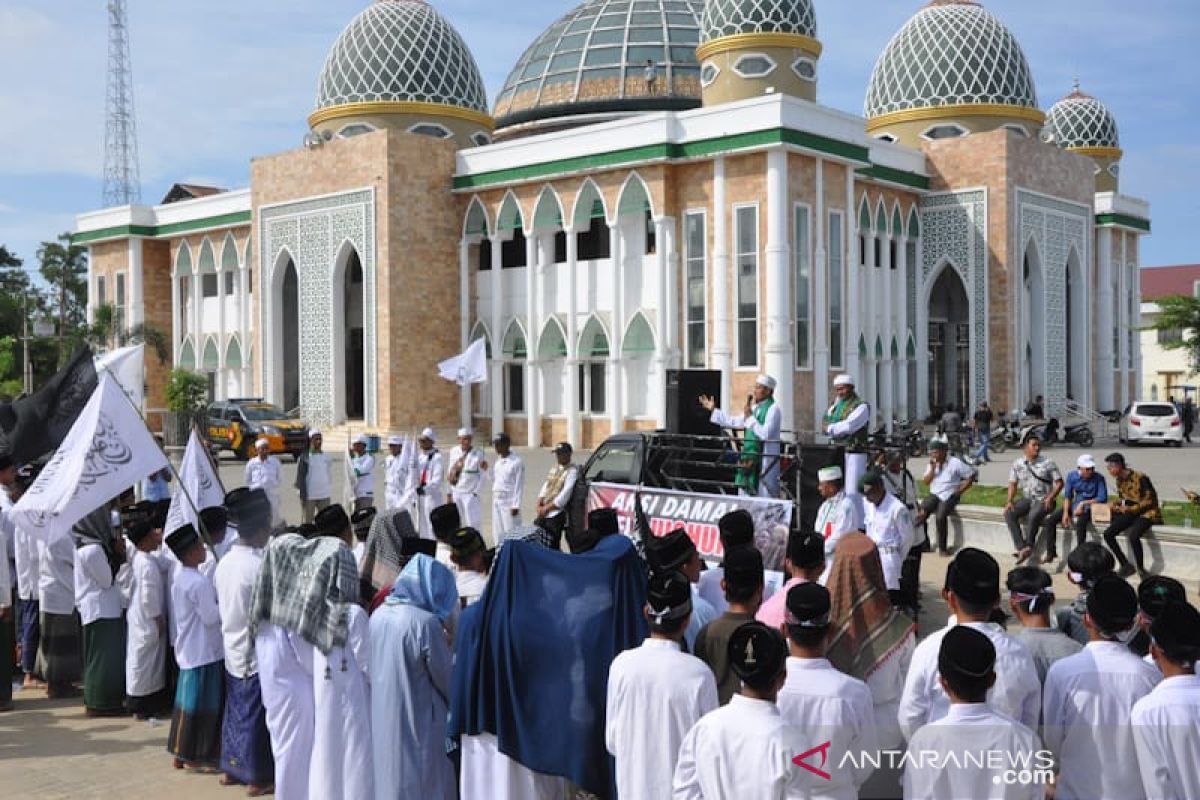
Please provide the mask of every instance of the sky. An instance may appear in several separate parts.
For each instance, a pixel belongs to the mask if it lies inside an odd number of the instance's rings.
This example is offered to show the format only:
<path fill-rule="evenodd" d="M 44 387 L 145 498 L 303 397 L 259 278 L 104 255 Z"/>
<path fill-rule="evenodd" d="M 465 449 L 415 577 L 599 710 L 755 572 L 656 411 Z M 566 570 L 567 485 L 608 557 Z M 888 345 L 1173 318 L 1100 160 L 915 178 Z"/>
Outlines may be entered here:
<path fill-rule="evenodd" d="M 143 202 L 157 203 L 174 182 L 196 182 L 232 188 L 247 186 L 250 158 L 300 146 L 315 99 L 316 81 L 328 50 L 342 29 L 370 0 L 128 0 Z M 985 5 L 1015 33 L 1031 65 L 1043 110 L 1070 91 L 1073 79 L 1079 76 L 1084 90 L 1105 102 L 1117 117 L 1123 149 L 1121 191 L 1151 202 L 1154 233 L 1145 240 L 1141 263 L 1151 266 L 1200 262 L 1192 233 L 1200 217 L 1200 92 L 1195 77 L 1200 71 L 1200 5 L 1194 0 L 985 0 Z M 73 228 L 75 214 L 101 207 L 107 51 L 105 0 L 4 0 L 0 8 L 0 200 L 0 242 L 33 266 L 38 243 Z M 922 0 L 815 0 L 822 43 L 818 100 L 828 106 L 860 114 L 872 66 L 891 37 L 922 4 Z M 430 0 L 463 36 L 481 68 L 490 100 L 494 100 L 514 62 L 541 31 L 573 6 L 570 0 Z"/>

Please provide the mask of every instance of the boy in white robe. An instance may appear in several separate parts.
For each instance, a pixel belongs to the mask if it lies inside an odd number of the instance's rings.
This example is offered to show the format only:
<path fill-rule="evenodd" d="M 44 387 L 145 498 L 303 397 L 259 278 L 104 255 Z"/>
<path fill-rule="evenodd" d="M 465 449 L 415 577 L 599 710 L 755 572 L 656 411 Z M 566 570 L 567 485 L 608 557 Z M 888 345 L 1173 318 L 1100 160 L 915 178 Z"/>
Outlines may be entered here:
<path fill-rule="evenodd" d="M 156 553 L 162 545 L 162 529 L 154 527 L 151 518 L 153 504 L 143 501 L 131 507 L 131 514 L 122 513 L 126 534 L 134 546 L 132 557 L 133 591 L 127 617 L 126 691 L 130 711 L 140 719 L 160 716 L 171 708 L 171 699 L 166 691 L 167 624 L 166 617 L 166 584 Z"/>
<path fill-rule="evenodd" d="M 1059 766 L 1056 794 L 1057 800 L 1139 800 L 1146 797 L 1139 773 L 1121 756 L 1136 752 L 1131 720 L 1133 705 L 1151 692 L 1161 677 L 1157 669 L 1130 651 L 1120 637 L 1133 626 L 1138 609 L 1135 590 L 1123 579 L 1111 574 L 1098 579 L 1088 596 L 1084 623 L 1091 639 L 1082 652 L 1055 662 L 1047 673 L 1044 697 L 1044 735 L 1047 747 L 1056 754 Z"/>
<path fill-rule="evenodd" d="M 1185 603 L 1172 603 L 1161 611 L 1151 625 L 1151 655 L 1165 676 L 1153 691 L 1134 704 L 1131 717 L 1140 771 L 1146 796 L 1152 798 L 1200 798 L 1200 678 L 1196 674 L 1196 664 L 1200 657 L 1200 611 Z"/>
<path fill-rule="evenodd" d="M 681 651 L 680 644 L 691 615 L 692 603 L 689 580 L 678 572 L 652 575 L 644 612 L 650 627 L 650 636 L 641 646 L 619 653 L 611 664 L 607 689 L 606 748 L 615 758 L 618 797 L 664 800 L 671 797 L 673 775 L 661 766 L 676 764 L 684 736 L 701 717 L 718 707 L 716 684 L 712 673 L 702 661 Z"/>
<path fill-rule="evenodd" d="M 948 567 L 942 594 L 955 621 L 987 635 L 996 651 L 996 679 L 987 697 L 991 710 L 1011 717 L 1032 729 L 1038 725 L 1041 690 L 1033 657 L 1024 645 L 1009 635 L 997 624 L 989 620 L 1000 599 L 999 565 L 992 556 L 974 548 L 962 548 Z M 938 678 L 938 654 L 948 627 L 933 633 L 918 644 L 912 658 L 899 706 L 898 721 L 906 739 L 910 740 L 919 728 L 946 715 L 951 704 Z"/>
<path fill-rule="evenodd" d="M 905 758 L 903 797 L 907 800 L 918 798 L 930 800 L 1041 800 L 1045 788 L 1034 781 L 1005 780 L 1004 771 L 1014 769 L 1044 769 L 1045 765 L 1038 766 L 1037 753 L 1042 749 L 1037 736 L 1029 727 L 993 710 L 985 699 L 995 680 L 996 650 L 988 636 L 967 626 L 954 626 L 941 637 L 938 655 L 938 679 L 951 704 L 947 715 L 923 727 L 911 738 Z M 999 758 L 999 770 L 992 768 L 992 760 Z"/>
<path fill-rule="evenodd" d="M 803 795 L 804 788 L 800 780 L 801 769 L 791 760 L 806 749 L 802 732 L 787 726 L 774 702 L 785 679 L 786 643 L 781 633 L 757 622 L 748 622 L 737 629 L 729 639 L 728 659 L 743 683 L 742 690 L 732 698 L 730 703 L 707 714 L 696 723 L 684 738 L 673 778 L 673 795 L 676 800 L 782 800 Z"/>
<path fill-rule="evenodd" d="M 831 742 L 829 753 L 876 754 L 878 749 L 872 694 L 864 682 L 838 671 L 824 655 L 830 629 L 832 599 L 824 586 L 810 582 L 795 585 L 787 592 L 784 626 L 789 642 L 790 655 L 786 663 L 786 681 L 778 694 L 777 703 L 784 721 L 803 730 L 813 743 Z M 806 770 L 801 773 L 809 796 L 840 800 L 856 800 L 860 788 L 873 772 L 869 758 L 861 758 L 856 764 L 830 770 L 828 779 Z"/>
<path fill-rule="evenodd" d="M 309 765 L 311 761 L 314 732 L 313 655 L 315 648 L 293 631 L 265 622 L 258 625 L 254 640 L 262 695 L 275 763 L 275 795 L 280 798 L 297 798 L 303 800 L 309 796 Z"/>

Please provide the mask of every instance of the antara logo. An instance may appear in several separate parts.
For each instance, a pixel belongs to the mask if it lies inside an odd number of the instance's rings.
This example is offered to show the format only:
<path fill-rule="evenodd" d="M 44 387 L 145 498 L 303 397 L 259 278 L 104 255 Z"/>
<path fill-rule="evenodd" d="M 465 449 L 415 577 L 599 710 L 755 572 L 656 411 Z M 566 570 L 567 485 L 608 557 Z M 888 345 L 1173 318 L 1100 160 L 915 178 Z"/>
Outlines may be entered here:
<path fill-rule="evenodd" d="M 831 746 L 831 740 L 826 742 L 796 756 L 792 759 L 792 763 L 807 770 L 820 777 L 826 780 L 831 780 L 831 774 L 824 770 L 828 757 L 828 752 Z M 805 760 L 818 753 L 820 754 L 820 767 L 814 766 Z"/>

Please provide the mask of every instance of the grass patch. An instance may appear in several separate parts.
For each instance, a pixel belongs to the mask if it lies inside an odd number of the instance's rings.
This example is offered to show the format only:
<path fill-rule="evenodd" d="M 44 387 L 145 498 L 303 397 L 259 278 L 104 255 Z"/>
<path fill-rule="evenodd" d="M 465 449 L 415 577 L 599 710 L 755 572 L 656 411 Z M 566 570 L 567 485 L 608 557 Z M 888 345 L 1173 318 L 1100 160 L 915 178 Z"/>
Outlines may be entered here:
<path fill-rule="evenodd" d="M 1200 508 L 1185 501 L 1162 500 L 1162 506 L 1165 526 L 1186 527 L 1189 519 L 1192 527 L 1200 527 Z M 1003 508 L 1007 498 L 1007 486 L 992 486 L 976 484 L 966 492 L 961 502 L 965 505 L 974 505 L 986 507 Z M 928 496 L 928 487 L 918 482 L 918 493 L 921 498 Z"/>

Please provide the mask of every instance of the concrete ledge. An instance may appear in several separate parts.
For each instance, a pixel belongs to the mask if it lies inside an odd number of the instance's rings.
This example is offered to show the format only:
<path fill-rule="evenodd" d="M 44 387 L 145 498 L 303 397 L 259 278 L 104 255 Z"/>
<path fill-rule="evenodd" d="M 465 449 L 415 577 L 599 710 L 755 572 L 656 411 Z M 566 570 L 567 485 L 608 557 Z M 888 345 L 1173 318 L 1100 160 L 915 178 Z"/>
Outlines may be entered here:
<path fill-rule="evenodd" d="M 1200 530 L 1166 526 L 1155 526 L 1142 540 L 1145 551 L 1147 569 L 1155 573 L 1163 573 L 1195 586 L 1195 581 L 1200 580 Z M 1012 540 L 1004 521 L 1002 510 L 992 507 L 961 505 L 950 519 L 949 539 L 952 547 L 973 546 L 996 555 L 1004 571 L 1012 566 Z M 1065 571 L 1065 556 L 1074 546 L 1074 531 L 1058 527 L 1057 531 L 1060 560 L 1055 571 Z M 1089 540 L 1103 543 L 1097 530 L 1092 526 L 1089 532 Z M 1118 539 L 1126 553 L 1130 555 L 1126 538 L 1123 534 Z M 937 538 L 932 520 L 927 524 L 931 540 Z M 1044 552 L 1044 543 L 1040 542 L 1034 555 L 1039 556 Z"/>

